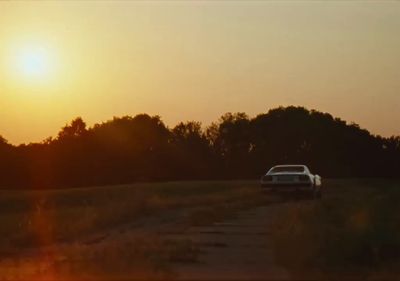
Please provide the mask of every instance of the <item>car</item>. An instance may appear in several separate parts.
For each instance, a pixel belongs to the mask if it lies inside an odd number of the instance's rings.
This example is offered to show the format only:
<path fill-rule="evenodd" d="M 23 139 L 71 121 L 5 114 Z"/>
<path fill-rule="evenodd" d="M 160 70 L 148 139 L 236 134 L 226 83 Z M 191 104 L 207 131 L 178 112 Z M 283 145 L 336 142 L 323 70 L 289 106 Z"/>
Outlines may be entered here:
<path fill-rule="evenodd" d="M 306 165 L 278 165 L 271 168 L 261 179 L 261 186 L 264 188 L 270 188 L 273 190 L 299 190 L 309 192 L 313 195 L 314 198 L 321 198 L 322 192 L 322 181 L 320 176 L 316 174 L 312 174 L 309 169 Z"/>

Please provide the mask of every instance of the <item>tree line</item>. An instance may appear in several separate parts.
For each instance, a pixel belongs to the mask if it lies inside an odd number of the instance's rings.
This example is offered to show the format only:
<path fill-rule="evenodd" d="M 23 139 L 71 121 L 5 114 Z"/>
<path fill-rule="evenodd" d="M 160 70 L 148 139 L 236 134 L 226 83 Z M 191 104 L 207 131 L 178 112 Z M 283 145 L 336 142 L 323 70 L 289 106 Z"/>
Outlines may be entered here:
<path fill-rule="evenodd" d="M 159 117 L 142 114 L 134 116 L 115 117 L 111 120 L 88 127 L 82 118 L 78 117 L 61 129 L 56 137 L 47 139 L 40 143 L 32 143 L 15 146 L 8 143 L 4 138 L 0 138 L 0 186 L 16 188 L 54 188 L 80 186 L 117 184 L 146 181 L 237 179 L 257 179 L 270 167 L 277 164 L 305 164 L 324 177 L 400 177 L 400 136 L 386 138 L 372 134 L 353 123 L 350 124 L 329 114 L 300 107 L 289 106 L 276 108 L 252 118 L 243 113 L 226 113 L 205 129 L 199 122 L 192 121 L 182 122 L 172 128 L 168 128 Z"/>

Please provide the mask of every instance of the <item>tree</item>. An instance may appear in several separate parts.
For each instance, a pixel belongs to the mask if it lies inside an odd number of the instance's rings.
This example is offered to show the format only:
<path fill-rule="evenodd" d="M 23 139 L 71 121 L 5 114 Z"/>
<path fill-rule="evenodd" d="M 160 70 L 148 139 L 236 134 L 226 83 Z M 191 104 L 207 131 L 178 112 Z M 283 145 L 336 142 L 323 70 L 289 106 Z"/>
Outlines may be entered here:
<path fill-rule="evenodd" d="M 210 145 L 205 134 L 202 130 L 200 122 L 190 121 L 185 123 L 181 122 L 172 129 L 172 146 L 173 150 L 171 154 L 176 175 L 181 175 L 181 178 L 190 179 L 203 179 L 214 176 L 213 173 L 215 171 L 212 159 L 214 156 L 210 148 Z"/>
<path fill-rule="evenodd" d="M 274 108 L 251 119 L 244 113 L 226 113 L 204 130 L 198 121 L 181 122 L 171 129 L 165 126 L 160 117 L 140 114 L 133 117 L 129 116 L 117 117 L 89 128 L 79 116 L 62 128 L 55 139 L 50 137 L 42 142 L 25 145 L 13 146 L 0 136 L 0 187 L 15 186 L 41 188 L 46 188 L 128 183 L 138 181 L 257 178 L 273 165 L 280 164 L 305 164 L 324 177 L 366 177 L 371 176 L 400 177 L 400 136 L 395 136 L 388 138 L 372 135 L 368 131 L 353 123 L 348 123 L 329 114 L 300 107 L 291 106 Z"/>
<path fill-rule="evenodd" d="M 72 120 L 70 124 L 65 125 L 58 134 L 58 140 L 60 140 L 72 138 L 76 138 L 82 136 L 87 132 L 86 128 L 86 124 L 81 117 L 78 117 L 73 120 Z"/>

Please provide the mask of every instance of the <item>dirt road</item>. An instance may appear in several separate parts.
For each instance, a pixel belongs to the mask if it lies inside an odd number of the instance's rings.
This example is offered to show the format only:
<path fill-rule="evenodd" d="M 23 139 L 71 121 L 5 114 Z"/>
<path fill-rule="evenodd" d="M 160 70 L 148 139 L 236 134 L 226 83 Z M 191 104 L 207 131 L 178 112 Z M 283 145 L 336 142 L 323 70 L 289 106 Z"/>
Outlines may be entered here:
<path fill-rule="evenodd" d="M 270 237 L 270 231 L 272 226 L 273 218 L 280 205 L 272 205 L 253 209 L 240 213 L 236 219 L 217 223 L 211 226 L 195 227 L 191 227 L 183 232 L 168 233 L 168 232 L 161 233 L 167 239 L 177 239 L 193 241 L 199 248 L 199 254 L 197 262 L 188 264 L 180 263 L 176 263 L 172 265 L 174 271 L 177 279 L 188 280 L 259 280 L 271 279 L 275 280 L 290 279 L 288 272 L 277 264 L 275 260 Z"/>

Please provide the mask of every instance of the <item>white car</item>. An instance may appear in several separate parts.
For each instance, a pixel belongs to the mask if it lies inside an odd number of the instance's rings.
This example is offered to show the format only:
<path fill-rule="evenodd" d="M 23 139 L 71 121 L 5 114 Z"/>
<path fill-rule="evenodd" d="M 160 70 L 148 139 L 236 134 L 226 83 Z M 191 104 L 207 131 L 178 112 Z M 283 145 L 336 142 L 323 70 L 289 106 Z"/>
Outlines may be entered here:
<path fill-rule="evenodd" d="M 303 165 L 278 165 L 271 168 L 261 179 L 261 187 L 270 187 L 274 190 L 292 189 L 308 191 L 312 193 L 314 197 L 319 198 L 321 197 L 321 188 L 322 184 L 321 177 L 315 174 L 315 175 L 311 173 L 307 166 Z"/>

